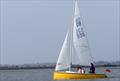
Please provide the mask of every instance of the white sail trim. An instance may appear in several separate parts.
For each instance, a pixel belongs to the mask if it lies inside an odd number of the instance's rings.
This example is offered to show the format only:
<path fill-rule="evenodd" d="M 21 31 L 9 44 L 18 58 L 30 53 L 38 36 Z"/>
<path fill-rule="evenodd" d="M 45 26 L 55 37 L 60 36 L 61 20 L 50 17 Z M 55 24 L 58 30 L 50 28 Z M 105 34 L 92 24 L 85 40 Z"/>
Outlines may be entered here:
<path fill-rule="evenodd" d="M 84 28 L 81 21 L 80 12 L 79 10 L 77 0 L 75 3 L 75 7 L 74 20 L 73 35 L 73 45 L 75 53 L 78 55 L 79 59 L 79 64 L 82 65 L 89 65 L 92 61 L 92 59 L 90 55 L 90 51 L 87 38 L 86 33 L 84 30 Z"/>
<path fill-rule="evenodd" d="M 69 32 L 68 34 L 67 32 L 66 37 L 63 44 L 59 57 L 56 65 L 55 71 L 59 71 L 68 70 L 66 69 L 70 68 L 70 46 L 69 42 L 70 44 L 69 40 L 70 42 L 69 36 Z"/>

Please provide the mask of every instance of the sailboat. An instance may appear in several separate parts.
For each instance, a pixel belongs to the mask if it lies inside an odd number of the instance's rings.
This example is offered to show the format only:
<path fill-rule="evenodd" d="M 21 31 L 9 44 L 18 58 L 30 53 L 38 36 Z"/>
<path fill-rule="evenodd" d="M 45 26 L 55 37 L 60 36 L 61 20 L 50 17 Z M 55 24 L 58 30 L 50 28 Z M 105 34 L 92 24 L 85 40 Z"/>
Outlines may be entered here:
<path fill-rule="evenodd" d="M 78 7 L 78 3 L 77 0 L 75 2 L 74 16 L 73 21 L 73 27 L 70 28 L 70 31 L 67 32 L 62 48 L 57 62 L 56 65 L 55 71 L 53 75 L 53 79 L 55 80 L 66 79 L 87 79 L 102 78 L 107 78 L 107 75 L 105 74 L 98 74 L 84 73 L 84 74 L 73 71 L 72 71 L 71 67 L 73 59 L 73 56 L 76 56 L 80 59 L 78 60 L 80 65 L 86 66 L 87 64 L 87 66 L 91 63 L 93 62 L 92 57 L 90 53 L 90 51 L 87 38 L 86 33 L 84 29 L 83 25 L 81 21 L 80 12 Z"/>

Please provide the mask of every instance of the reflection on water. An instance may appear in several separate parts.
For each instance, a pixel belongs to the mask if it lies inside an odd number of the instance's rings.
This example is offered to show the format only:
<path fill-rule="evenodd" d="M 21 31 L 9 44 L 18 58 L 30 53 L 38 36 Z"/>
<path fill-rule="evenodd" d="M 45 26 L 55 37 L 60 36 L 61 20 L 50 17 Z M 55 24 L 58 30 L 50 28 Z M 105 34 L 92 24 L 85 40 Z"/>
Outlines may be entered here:
<path fill-rule="evenodd" d="M 52 79 L 53 75 L 54 69 L 36 69 L 36 70 L 34 69 L 32 70 L 0 70 L 0 81 L 53 81 L 53 77 Z M 107 73 L 107 74 L 109 77 L 110 78 L 100 79 L 89 79 L 75 80 L 62 80 L 63 81 L 120 81 L 120 67 L 113 67 L 108 69 L 111 69 L 112 72 L 111 73 Z M 106 68 L 98 68 L 96 69 L 98 73 L 104 73 L 104 69 Z M 61 81 L 61 80 L 57 80 L 57 81 Z M 87 72 L 87 69 L 86 70 Z"/>

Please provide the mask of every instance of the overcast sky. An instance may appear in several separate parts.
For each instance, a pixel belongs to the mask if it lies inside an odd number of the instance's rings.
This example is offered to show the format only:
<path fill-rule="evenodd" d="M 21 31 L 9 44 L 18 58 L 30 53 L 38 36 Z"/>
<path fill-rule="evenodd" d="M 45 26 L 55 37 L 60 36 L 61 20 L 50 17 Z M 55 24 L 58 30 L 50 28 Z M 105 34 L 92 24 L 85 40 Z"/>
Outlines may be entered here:
<path fill-rule="evenodd" d="M 0 60 L 1 64 L 16 64 L 37 63 L 56 62 L 63 43 L 67 30 L 71 27 L 73 23 L 72 23 L 74 0 L 1 0 L 0 3 L 0 39 Z M 120 53 L 119 49 L 120 41 L 119 39 L 120 35 L 120 23 L 119 25 L 120 19 L 120 4 L 119 0 L 79 0 L 78 3 L 83 24 L 84 24 L 87 34 L 92 54 L 95 61 L 115 61 L 120 59 Z"/>

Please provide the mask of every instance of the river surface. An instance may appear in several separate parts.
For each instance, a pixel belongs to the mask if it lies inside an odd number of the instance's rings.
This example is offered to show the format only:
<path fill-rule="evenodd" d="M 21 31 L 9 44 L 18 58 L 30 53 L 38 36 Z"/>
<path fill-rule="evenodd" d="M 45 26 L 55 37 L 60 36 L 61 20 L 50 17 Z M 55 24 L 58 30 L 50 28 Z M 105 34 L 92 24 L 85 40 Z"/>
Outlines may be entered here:
<path fill-rule="evenodd" d="M 29 70 L 0 70 L 0 81 L 54 81 L 53 79 L 53 75 L 54 69 L 31 69 Z M 107 68 L 105 67 L 103 68 L 96 68 L 96 71 L 99 73 L 104 73 L 104 69 L 110 69 L 111 71 L 111 73 L 106 73 L 109 77 L 110 78 L 102 79 L 91 79 L 77 80 L 61 80 L 64 81 L 120 81 L 120 67 L 107 67 Z"/>

